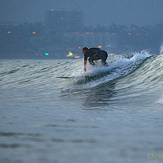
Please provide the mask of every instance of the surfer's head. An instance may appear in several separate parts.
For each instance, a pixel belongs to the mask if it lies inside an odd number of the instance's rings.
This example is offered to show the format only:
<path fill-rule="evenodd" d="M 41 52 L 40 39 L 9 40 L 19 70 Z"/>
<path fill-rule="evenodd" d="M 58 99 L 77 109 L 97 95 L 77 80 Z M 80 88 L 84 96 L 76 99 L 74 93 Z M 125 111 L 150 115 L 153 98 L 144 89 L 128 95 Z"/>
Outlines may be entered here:
<path fill-rule="evenodd" d="M 88 49 L 89 48 L 85 47 L 82 49 L 82 53 L 85 54 Z"/>

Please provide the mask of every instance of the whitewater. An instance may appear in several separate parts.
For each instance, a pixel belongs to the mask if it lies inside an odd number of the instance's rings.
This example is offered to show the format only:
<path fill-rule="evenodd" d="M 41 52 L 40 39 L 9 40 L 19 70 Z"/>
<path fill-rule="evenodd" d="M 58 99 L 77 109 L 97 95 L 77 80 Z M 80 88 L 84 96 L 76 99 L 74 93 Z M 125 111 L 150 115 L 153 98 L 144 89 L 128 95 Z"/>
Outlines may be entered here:
<path fill-rule="evenodd" d="M 162 141 L 163 125 L 163 54 L 153 55 L 146 51 L 127 54 L 109 54 L 107 59 L 108 67 L 102 67 L 99 61 L 98 66 L 87 65 L 87 72 L 83 72 L 83 58 L 79 59 L 36 60 L 0 60 L 0 162 L 82 162 L 136 162 L 161 162 L 163 158 L 152 158 L 153 155 L 163 155 Z"/>

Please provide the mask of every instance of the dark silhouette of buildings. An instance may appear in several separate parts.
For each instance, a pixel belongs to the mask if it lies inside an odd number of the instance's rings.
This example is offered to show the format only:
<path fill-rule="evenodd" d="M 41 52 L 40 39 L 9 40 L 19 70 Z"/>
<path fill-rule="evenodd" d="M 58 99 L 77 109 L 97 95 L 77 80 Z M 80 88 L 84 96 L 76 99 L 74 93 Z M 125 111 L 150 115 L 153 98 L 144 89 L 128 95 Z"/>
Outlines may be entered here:
<path fill-rule="evenodd" d="M 128 27 L 120 25 L 115 25 L 113 24 L 108 27 L 99 26 L 95 27 L 84 27 L 82 13 L 80 12 L 56 11 L 46 11 L 46 21 L 45 25 L 39 22 L 31 24 L 27 23 L 22 24 L 6 23 L 0 23 L 0 58 L 35 58 L 42 59 L 47 58 L 51 59 L 60 58 L 65 58 L 70 51 L 75 56 L 83 57 L 81 51 L 82 46 L 95 47 L 101 47 L 106 50 L 110 53 L 126 53 L 144 50 L 145 49 L 149 50 L 152 53 L 159 53 L 160 47 L 162 43 L 163 39 L 163 24 L 160 24 L 153 26 L 138 27 L 137 25 L 132 25 Z"/>

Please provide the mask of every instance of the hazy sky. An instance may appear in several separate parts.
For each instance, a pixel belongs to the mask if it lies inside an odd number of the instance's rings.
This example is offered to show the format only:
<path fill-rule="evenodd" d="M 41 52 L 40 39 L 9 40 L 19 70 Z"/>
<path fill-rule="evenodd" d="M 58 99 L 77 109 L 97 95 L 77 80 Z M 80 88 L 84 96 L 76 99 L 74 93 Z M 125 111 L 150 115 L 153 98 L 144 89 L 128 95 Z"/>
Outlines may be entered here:
<path fill-rule="evenodd" d="M 84 20 L 84 26 L 88 26 L 90 25 L 95 26 L 99 25 L 104 26 L 110 25 L 112 23 L 119 25 L 128 25 L 135 24 L 141 26 L 149 25 L 153 25 L 163 23 L 163 0 L 0 0 L 0 22 L 8 22 L 10 21 L 19 23 L 26 22 L 36 22 L 45 20 L 45 12 L 51 9 L 57 10 L 76 11 L 82 11 Z"/>

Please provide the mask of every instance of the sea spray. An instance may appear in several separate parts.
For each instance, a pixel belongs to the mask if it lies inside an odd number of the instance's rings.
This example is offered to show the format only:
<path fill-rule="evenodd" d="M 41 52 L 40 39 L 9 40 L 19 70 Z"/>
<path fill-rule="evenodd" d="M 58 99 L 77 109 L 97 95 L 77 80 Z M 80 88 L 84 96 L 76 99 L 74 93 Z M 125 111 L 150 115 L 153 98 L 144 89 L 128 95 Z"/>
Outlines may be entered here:
<path fill-rule="evenodd" d="M 84 72 L 79 72 L 72 74 L 73 84 L 74 85 L 70 88 L 68 88 L 72 90 L 85 89 L 92 88 L 97 86 L 111 81 L 119 78 L 125 76 L 133 71 L 141 64 L 143 60 L 151 56 L 148 51 L 144 50 L 139 53 L 137 52 L 134 53 L 132 57 L 128 58 L 124 58 L 123 56 L 118 56 L 117 60 L 111 63 L 106 67 L 91 66 L 88 64 L 90 67 L 89 66 L 90 71 Z"/>
<path fill-rule="evenodd" d="M 160 99 L 155 102 L 158 104 L 163 104 L 163 95 L 159 98 Z"/>
<path fill-rule="evenodd" d="M 160 48 L 160 54 L 163 54 L 163 41 Z"/>

